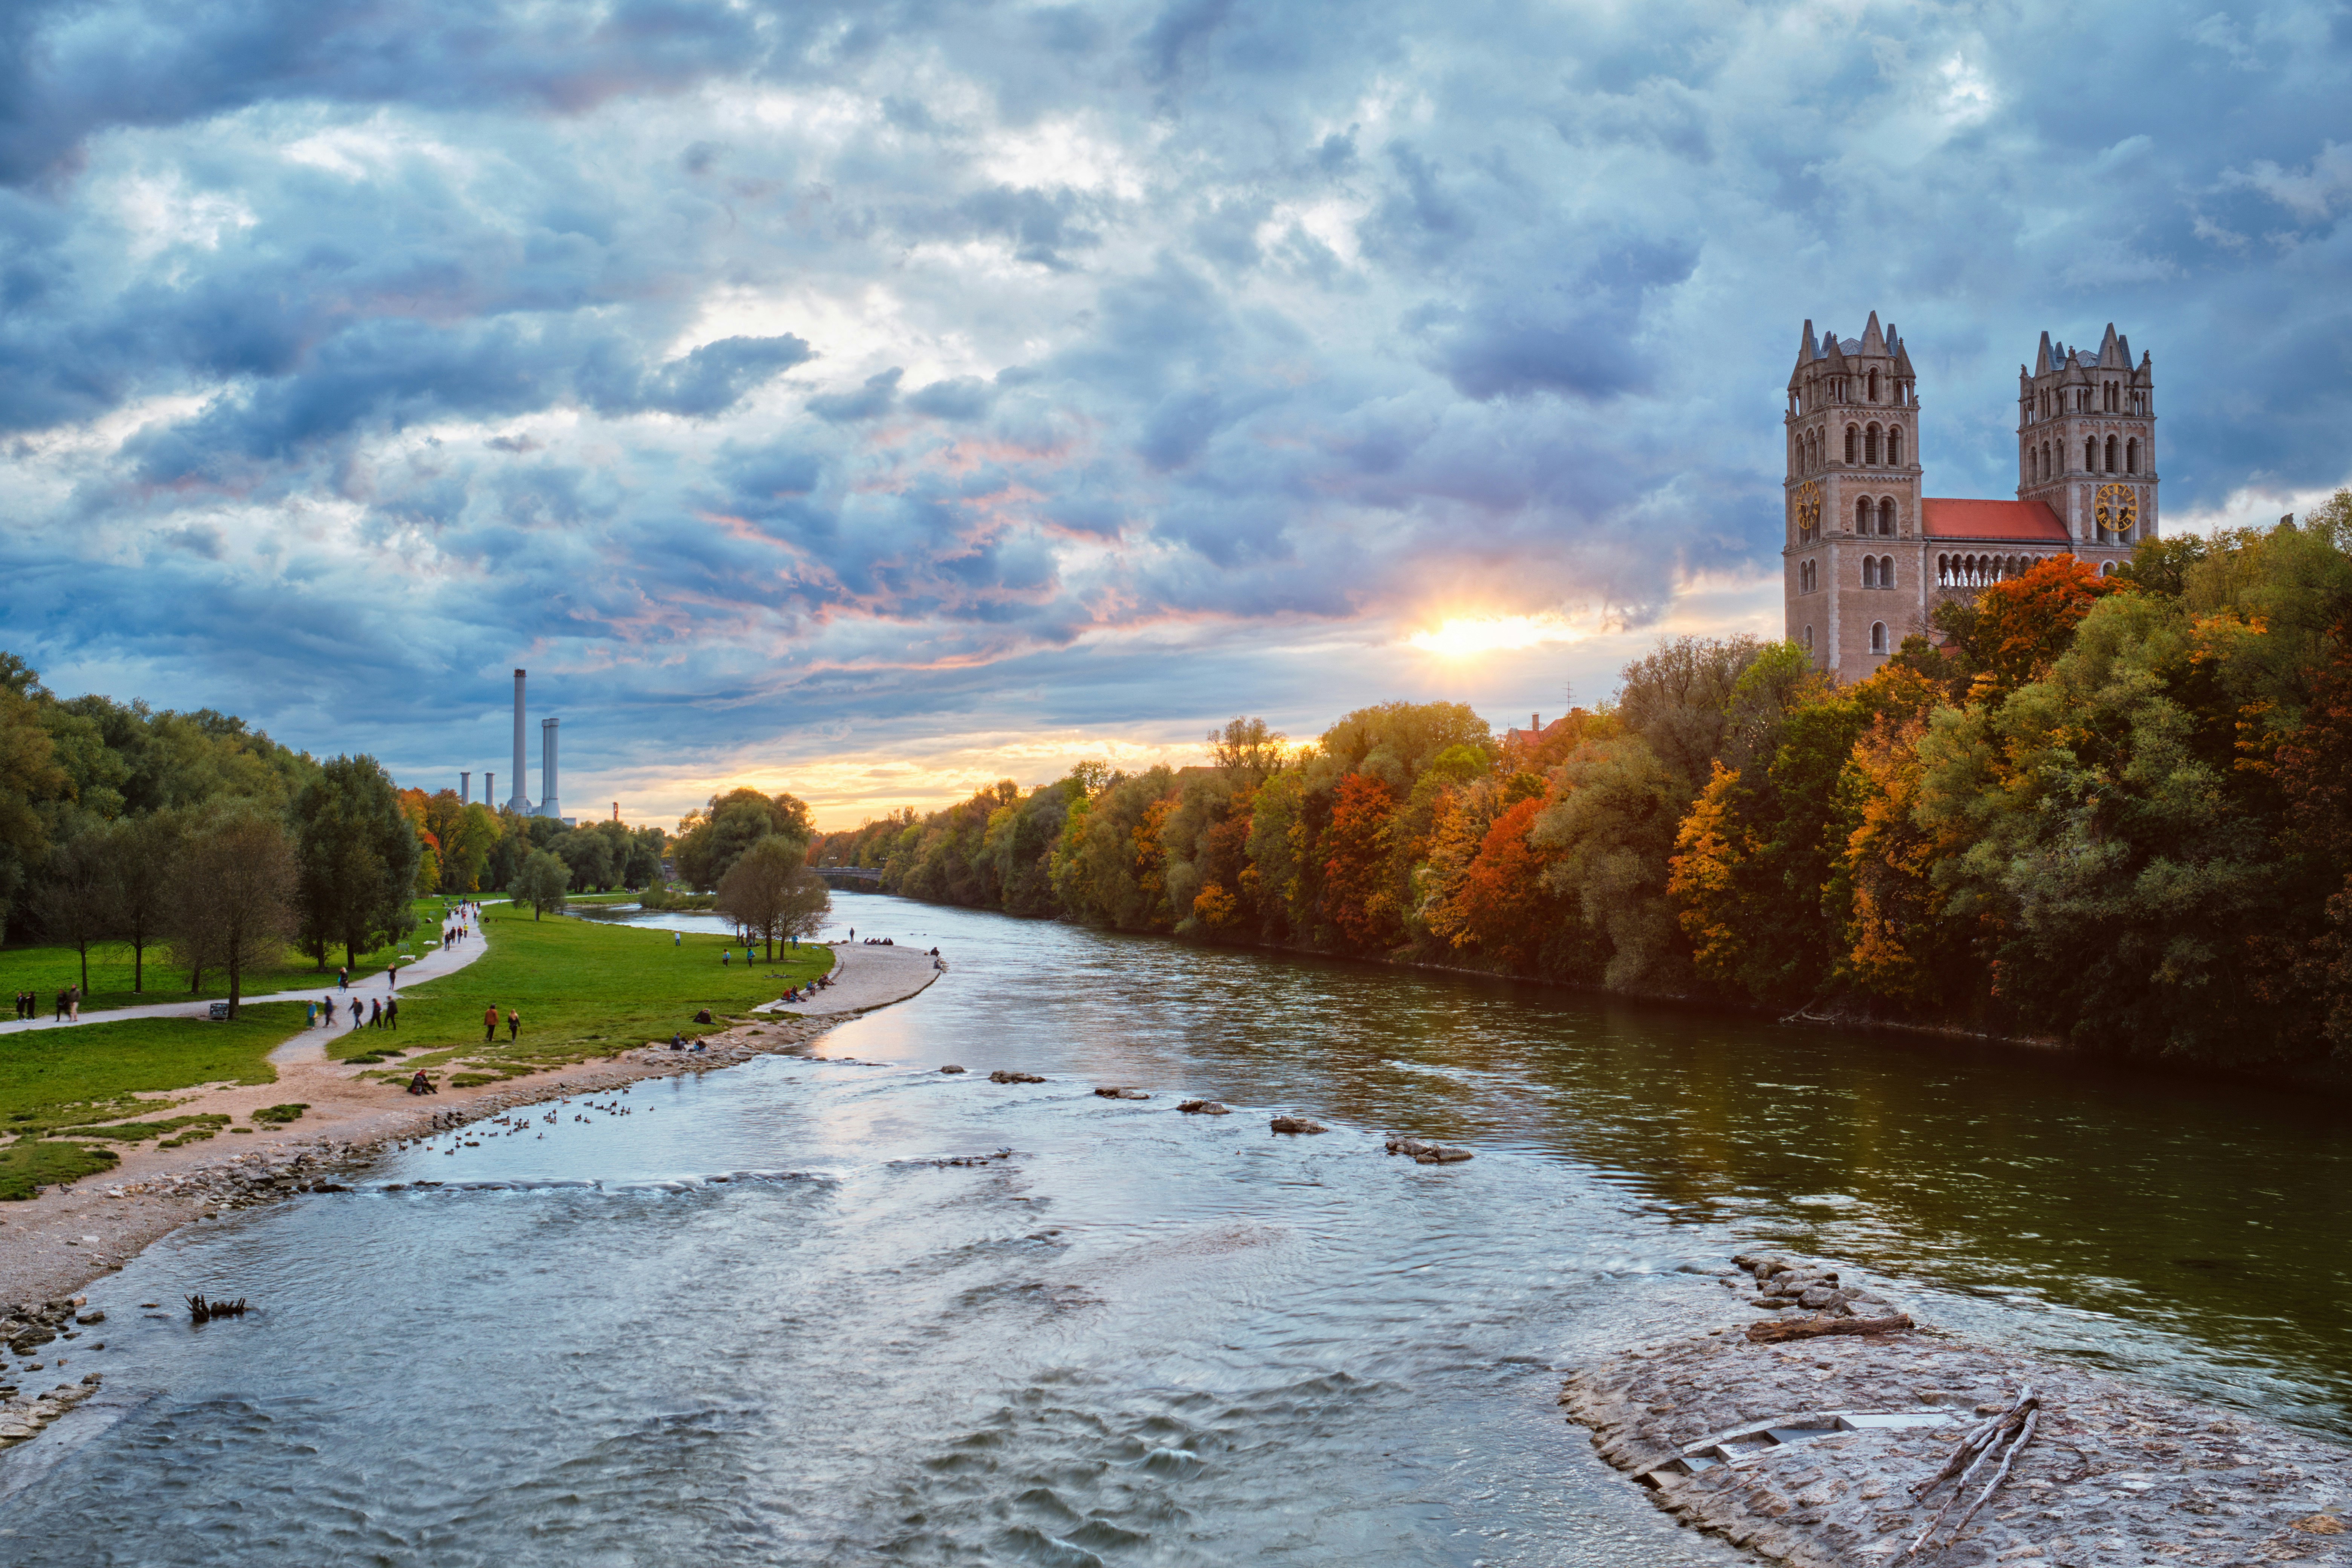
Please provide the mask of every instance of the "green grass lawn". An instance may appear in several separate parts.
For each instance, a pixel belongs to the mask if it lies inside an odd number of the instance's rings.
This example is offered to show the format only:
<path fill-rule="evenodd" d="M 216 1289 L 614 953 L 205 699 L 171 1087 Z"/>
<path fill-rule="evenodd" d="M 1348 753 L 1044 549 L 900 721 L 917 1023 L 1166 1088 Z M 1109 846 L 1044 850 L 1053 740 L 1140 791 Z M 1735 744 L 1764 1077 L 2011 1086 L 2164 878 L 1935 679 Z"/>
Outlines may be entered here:
<path fill-rule="evenodd" d="M 170 1092 L 214 1082 L 260 1084 L 276 1081 L 276 1070 L 265 1060 L 269 1051 L 300 1028 L 301 1005 L 278 1002 L 243 1007 L 235 1023 L 184 1018 L 137 1019 L 0 1036 L 0 1132 L 17 1134 L 0 1152 L 0 1202 L 33 1197 L 38 1186 L 110 1169 L 119 1160 L 112 1148 L 67 1140 L 76 1135 L 120 1142 L 172 1135 L 176 1142 L 210 1137 L 227 1118 L 187 1117 L 125 1123 L 125 1120 L 171 1109 Z"/>
<path fill-rule="evenodd" d="M 189 999 L 226 997 L 227 989 L 226 972 L 207 973 L 203 989 L 191 992 L 186 971 L 172 967 L 161 944 L 151 946 L 145 955 L 142 992 L 132 992 L 133 953 L 128 942 L 92 945 L 89 956 L 89 992 L 83 1001 L 83 1012 Z M 32 990 L 39 998 L 37 1016 L 49 1017 L 57 991 L 80 983 L 80 956 L 69 946 L 27 945 L 0 949 L 0 991 Z M 332 984 L 334 972 L 343 960 L 341 949 L 331 950 L 323 975 L 310 957 L 289 948 L 284 963 L 245 974 L 239 989 L 247 995 Z M 412 907 L 417 924 L 404 938 L 361 955 L 358 973 L 377 974 L 402 952 L 424 955 L 437 947 L 445 901 L 438 897 L 415 900 Z"/>
<path fill-rule="evenodd" d="M 535 921 L 528 910 L 495 903 L 483 911 L 490 950 L 463 969 L 402 992 L 399 1030 L 345 1029 L 329 1043 L 330 1055 L 341 1059 L 394 1048 L 407 1055 L 385 1073 L 404 1076 L 420 1066 L 460 1065 L 501 1077 L 606 1055 L 678 1033 L 693 1038 L 832 967 L 833 952 L 817 945 L 780 951 L 776 962 L 745 964 L 739 947 L 730 965 L 719 963 L 730 943 L 719 934 L 686 933 L 676 942 L 669 931 L 556 915 Z M 494 1044 L 483 1044 L 482 1015 L 492 1005 L 520 1013 L 520 1037 L 510 1043 L 502 1021 Z M 707 1007 L 720 1023 L 698 1026 L 693 1016 Z"/>

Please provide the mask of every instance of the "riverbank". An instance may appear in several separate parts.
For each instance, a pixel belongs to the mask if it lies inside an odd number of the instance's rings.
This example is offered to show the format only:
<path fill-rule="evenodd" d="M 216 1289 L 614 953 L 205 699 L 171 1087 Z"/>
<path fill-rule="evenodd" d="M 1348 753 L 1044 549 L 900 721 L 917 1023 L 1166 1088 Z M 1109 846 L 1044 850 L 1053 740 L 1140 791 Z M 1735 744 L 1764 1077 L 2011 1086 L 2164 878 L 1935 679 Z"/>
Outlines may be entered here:
<path fill-rule="evenodd" d="M 207 1085 L 173 1106 L 174 1115 L 222 1115 L 247 1120 L 263 1106 L 299 1102 L 305 1109 L 295 1122 L 238 1131 L 233 1152 L 218 1138 L 173 1149 L 152 1145 L 128 1149 L 113 1171 L 49 1190 L 0 1214 L 0 1304 L 68 1299 L 163 1237 L 211 1214 L 272 1201 L 357 1173 L 386 1145 L 525 1105 L 655 1078 L 709 1070 L 759 1055 L 797 1051 L 846 1019 L 917 995 L 941 976 L 928 955 L 918 949 L 851 946 L 835 949 L 835 983 L 803 1003 L 701 1037 L 700 1052 L 675 1050 L 653 1040 L 604 1058 L 418 1097 L 328 1055 L 322 1035 L 299 1034 L 272 1055 L 278 1079 L 267 1085 Z"/>
<path fill-rule="evenodd" d="M 1609 1463 L 1632 1476 L 1675 1519 L 1793 1568 L 1888 1568 L 1924 1539 L 1917 1559 L 1944 1564 L 2027 1563 L 2060 1568 L 2136 1568 L 2151 1562 L 2219 1565 L 2266 1562 L 2352 1563 L 2352 1448 L 2066 1366 L 1989 1349 L 1927 1328 L 1757 1342 L 1740 1323 L 1611 1357 L 1570 1376 L 1559 1399 Z M 1996 1468 L 1984 1466 L 1948 1513 L 1950 1486 L 1916 1496 L 1971 1428 L 2028 1391 L 2037 1397 L 2036 1428 L 1996 1492 L 1955 1532 Z"/>

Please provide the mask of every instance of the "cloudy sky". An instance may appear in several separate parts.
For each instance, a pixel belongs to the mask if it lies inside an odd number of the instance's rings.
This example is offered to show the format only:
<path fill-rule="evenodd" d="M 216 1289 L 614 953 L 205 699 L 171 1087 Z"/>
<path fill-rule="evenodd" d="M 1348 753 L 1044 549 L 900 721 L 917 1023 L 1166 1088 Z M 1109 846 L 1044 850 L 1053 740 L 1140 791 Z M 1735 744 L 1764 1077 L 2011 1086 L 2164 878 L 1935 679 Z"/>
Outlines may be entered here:
<path fill-rule="evenodd" d="M 1497 723 L 1607 694 L 1614 668 L 1664 630 L 1776 630 L 1781 393 L 1804 319 L 1853 336 L 1873 308 L 1900 326 L 1919 369 L 1930 493 L 2008 493 L 2015 371 L 2040 334 L 2093 345 L 2110 320 L 2155 357 L 2167 525 L 2267 520 L 2330 491 L 2351 474 L 2352 12 L 2342 4 L 1389 4 L 1194 0 L 1097 5 L 681 0 L 14 0 L 0 16 L 0 626 L 53 688 L 235 710 L 312 752 L 373 751 L 407 784 L 509 770 L 509 669 L 529 666 L 535 720 L 561 714 L 565 809 L 661 820 L 734 778 L 801 792 L 830 826 L 1007 775 L 1039 783 L 1078 756 L 1178 757 L 1235 712 L 1310 735 L 1348 708 L 1391 697 L 1467 700 Z"/>

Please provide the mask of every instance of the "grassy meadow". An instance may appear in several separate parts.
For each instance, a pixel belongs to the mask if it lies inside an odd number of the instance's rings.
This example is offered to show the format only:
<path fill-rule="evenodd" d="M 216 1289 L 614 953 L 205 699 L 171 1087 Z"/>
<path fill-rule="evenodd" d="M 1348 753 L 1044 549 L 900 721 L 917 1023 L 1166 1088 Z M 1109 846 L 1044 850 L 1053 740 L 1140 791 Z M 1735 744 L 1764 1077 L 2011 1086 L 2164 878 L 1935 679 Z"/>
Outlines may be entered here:
<path fill-rule="evenodd" d="M 831 950 L 817 945 L 780 951 L 774 963 L 744 963 L 740 947 L 728 965 L 719 961 L 731 945 L 719 933 L 680 933 L 559 915 L 535 920 L 528 909 L 492 903 L 483 912 L 490 950 L 466 968 L 402 992 L 399 1029 L 343 1029 L 329 1044 L 329 1054 L 341 1060 L 399 1050 L 403 1059 L 384 1073 L 404 1077 L 419 1067 L 457 1068 L 458 1080 L 510 1076 L 619 1052 L 675 1033 L 694 1037 L 777 997 L 785 987 L 824 973 L 833 964 Z M 502 1017 L 494 1044 L 483 1042 L 483 1012 L 495 1005 Z M 509 1008 L 520 1015 L 520 1034 L 510 1043 L 503 1019 Z M 698 1026 L 693 1016 L 706 1008 L 719 1023 Z"/>
<path fill-rule="evenodd" d="M 331 1058 L 366 1060 L 386 1080 L 404 1079 L 418 1067 L 457 1085 L 485 1082 L 604 1056 L 677 1033 L 695 1037 L 832 967 L 833 953 L 821 946 L 780 952 L 776 963 L 719 963 L 730 943 L 719 934 L 680 934 L 559 915 L 534 921 L 529 909 L 493 903 L 483 910 L 490 950 L 458 972 L 402 991 L 399 1030 L 339 1028 L 325 1041 Z M 170 1117 L 174 1094 L 208 1083 L 273 1083 L 268 1052 L 303 1031 L 303 1003 L 249 1004 L 235 1023 L 184 1018 L 130 1019 L 0 1036 L 0 1133 L 16 1136 L 0 1150 L 0 1201 L 31 1198 L 39 1186 L 107 1170 L 119 1162 L 113 1145 L 143 1141 L 190 1142 L 227 1131 L 224 1117 Z M 418 931 L 394 952 L 415 952 L 438 936 L 440 900 L 420 900 Z M 317 973 L 305 961 L 268 983 L 269 990 L 317 986 Z M 502 1018 L 495 1044 L 482 1043 L 482 1014 L 495 1004 Z M 7 987 L 7 962 L 50 950 L 16 949 L 0 954 L 0 987 Z M 509 1042 L 502 1019 L 509 1007 L 520 1013 L 520 1037 Z M 693 1015 L 707 1008 L 719 1023 L 697 1026 Z M 150 990 L 148 1002 L 174 999 Z"/>
<path fill-rule="evenodd" d="M 228 994 L 226 971 L 210 972 L 202 989 L 190 989 L 188 972 L 170 964 L 164 946 L 151 943 L 144 957 L 142 990 L 133 993 L 134 955 L 128 942 L 92 943 L 89 954 L 89 991 L 82 1002 L 82 1013 L 193 999 L 224 998 Z M 81 981 L 80 957 L 72 947 L 29 944 L 0 948 L 0 992 L 33 991 L 38 998 L 37 1016 L 49 1017 L 57 992 Z M 289 947 L 281 963 L 245 973 L 240 988 L 247 996 L 331 984 L 343 955 L 339 948 L 331 951 L 323 973 L 310 957 Z M 446 901 L 436 897 L 414 901 L 415 927 L 404 939 L 361 954 L 357 973 L 378 974 L 403 952 L 422 956 L 437 945 Z"/>

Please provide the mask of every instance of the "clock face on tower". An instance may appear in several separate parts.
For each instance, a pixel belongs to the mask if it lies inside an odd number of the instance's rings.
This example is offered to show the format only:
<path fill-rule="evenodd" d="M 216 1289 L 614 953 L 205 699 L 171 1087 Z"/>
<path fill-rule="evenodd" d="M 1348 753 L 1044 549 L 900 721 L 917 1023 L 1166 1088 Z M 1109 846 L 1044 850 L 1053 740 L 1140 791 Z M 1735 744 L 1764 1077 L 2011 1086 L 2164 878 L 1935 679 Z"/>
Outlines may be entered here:
<path fill-rule="evenodd" d="M 2133 487 L 2112 483 L 2101 486 L 2095 496 L 2094 516 L 2099 532 L 2104 536 L 2120 537 L 2129 533 L 2137 521 L 2137 492 Z"/>
<path fill-rule="evenodd" d="M 1793 519 L 1800 542 L 1811 542 L 1819 536 L 1822 505 L 1822 491 L 1818 481 L 1809 480 L 1792 493 Z"/>

